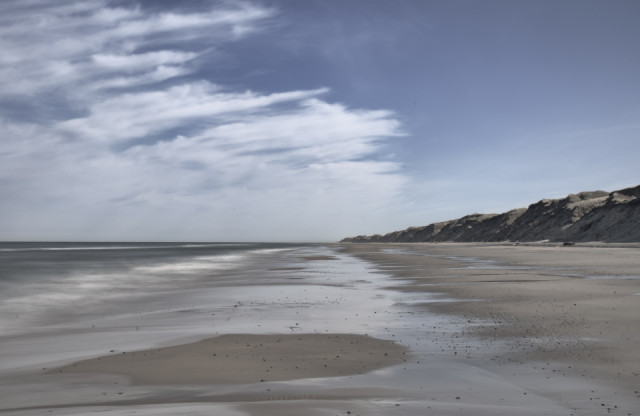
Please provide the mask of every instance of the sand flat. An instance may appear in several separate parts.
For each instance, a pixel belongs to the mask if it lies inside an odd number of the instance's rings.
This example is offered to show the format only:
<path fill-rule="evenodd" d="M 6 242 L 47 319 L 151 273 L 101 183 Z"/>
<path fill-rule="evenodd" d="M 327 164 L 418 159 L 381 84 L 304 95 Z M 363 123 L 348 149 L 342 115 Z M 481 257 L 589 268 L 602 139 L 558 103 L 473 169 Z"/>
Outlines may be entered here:
<path fill-rule="evenodd" d="M 189 344 L 131 352 L 123 352 L 82 361 L 52 370 L 49 374 L 72 373 L 89 373 L 122 375 L 130 378 L 133 383 L 149 385 L 202 384 L 239 384 L 300 379 L 305 378 L 333 377 L 360 374 L 402 362 L 406 358 L 407 348 L 396 343 L 363 335 L 345 334 L 275 334 L 269 335 L 247 334 L 233 334 L 220 336 Z"/>
<path fill-rule="evenodd" d="M 596 396 L 600 405 L 610 412 L 617 408 L 612 402 L 622 396 L 635 397 L 640 408 L 640 355 L 638 330 L 640 323 L 640 249 L 636 247 L 620 247 L 587 245 L 570 247 L 549 244 L 516 245 L 479 243 L 362 244 L 344 245 L 343 250 L 379 265 L 387 272 L 402 280 L 394 289 L 411 293 L 436 292 L 439 296 L 460 300 L 456 302 L 426 302 L 417 306 L 435 312 L 461 316 L 473 324 L 466 328 L 464 338 L 479 339 L 496 346 L 495 355 L 489 360 L 478 359 L 478 365 L 509 378 L 511 373 L 515 381 L 545 392 L 545 386 L 555 386 L 557 397 L 572 397 L 562 387 L 563 376 L 573 376 L 601 382 L 610 387 L 617 397 L 594 394 L 585 388 L 584 397 L 591 402 Z M 541 369 L 543 377 L 531 377 L 525 382 L 521 377 Z"/>

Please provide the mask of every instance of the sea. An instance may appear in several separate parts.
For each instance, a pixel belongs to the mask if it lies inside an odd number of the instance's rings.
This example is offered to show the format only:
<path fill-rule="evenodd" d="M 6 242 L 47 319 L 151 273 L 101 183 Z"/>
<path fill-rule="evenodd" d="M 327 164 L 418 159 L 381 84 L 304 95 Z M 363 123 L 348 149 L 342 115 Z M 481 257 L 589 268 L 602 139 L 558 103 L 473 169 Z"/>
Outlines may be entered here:
<path fill-rule="evenodd" d="M 0 246 L 0 330 L 3 335 L 52 330 L 89 320 L 98 320 L 127 311 L 149 312 L 149 306 L 179 292 L 183 293 L 231 283 L 258 284 L 268 273 L 250 273 L 257 268 L 264 270 L 269 261 L 283 260 L 278 254 L 300 250 L 311 250 L 313 245 L 266 243 L 103 243 L 67 242 L 63 243 L 33 242 L 2 242 Z"/>

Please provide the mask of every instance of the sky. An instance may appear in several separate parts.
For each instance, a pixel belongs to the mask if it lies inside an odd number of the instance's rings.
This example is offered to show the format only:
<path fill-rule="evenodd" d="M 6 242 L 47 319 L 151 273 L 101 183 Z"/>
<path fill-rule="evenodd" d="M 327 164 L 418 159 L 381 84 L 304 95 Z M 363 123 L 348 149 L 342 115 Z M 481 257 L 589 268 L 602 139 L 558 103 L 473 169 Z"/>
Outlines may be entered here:
<path fill-rule="evenodd" d="M 326 242 L 361 234 L 384 233 L 476 213 L 500 212 L 576 192 L 601 189 L 610 191 L 640 184 L 640 3 L 636 0 L 538 0 L 258 0 L 254 1 L 4 0 L 0 4 L 0 241 L 253 241 Z"/>

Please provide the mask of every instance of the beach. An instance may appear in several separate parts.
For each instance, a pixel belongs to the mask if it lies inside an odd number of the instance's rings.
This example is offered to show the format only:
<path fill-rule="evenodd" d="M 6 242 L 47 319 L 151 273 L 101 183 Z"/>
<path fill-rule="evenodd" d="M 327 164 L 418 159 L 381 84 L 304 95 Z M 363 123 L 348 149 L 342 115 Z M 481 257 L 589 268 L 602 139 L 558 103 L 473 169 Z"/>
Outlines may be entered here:
<path fill-rule="evenodd" d="M 0 414 L 19 415 L 143 414 L 304 415 L 636 415 L 640 406 L 640 359 L 637 330 L 640 313 L 640 251 L 639 247 L 483 244 L 342 244 L 258 246 L 128 246 L 64 247 L 67 269 L 58 269 L 59 279 L 36 287 L 35 282 L 4 302 L 5 321 L 0 342 Z M 25 261 L 41 252 L 26 248 L 11 275 L 21 277 Z M 28 296 L 26 290 L 51 290 L 64 285 L 53 301 L 42 292 Z M 36 309 L 27 307 L 26 299 L 42 303 Z M 5 312 L 16 309 L 15 318 Z"/>
<path fill-rule="evenodd" d="M 563 246 L 559 244 L 531 244 L 527 245 L 472 243 L 463 244 L 442 243 L 438 244 L 346 245 L 344 250 L 374 262 L 396 278 L 405 279 L 408 283 L 397 289 L 410 293 L 427 291 L 454 298 L 456 302 L 426 303 L 421 306 L 433 312 L 469 318 L 464 337 L 485 340 L 487 348 L 495 348 L 496 355 L 479 359 L 478 365 L 523 386 L 527 386 L 576 410 L 576 414 L 598 414 L 597 405 L 603 414 L 638 414 L 640 407 L 640 352 L 637 347 L 639 339 L 637 331 L 640 315 L 640 266 L 637 246 L 584 244 L 577 246 Z"/>

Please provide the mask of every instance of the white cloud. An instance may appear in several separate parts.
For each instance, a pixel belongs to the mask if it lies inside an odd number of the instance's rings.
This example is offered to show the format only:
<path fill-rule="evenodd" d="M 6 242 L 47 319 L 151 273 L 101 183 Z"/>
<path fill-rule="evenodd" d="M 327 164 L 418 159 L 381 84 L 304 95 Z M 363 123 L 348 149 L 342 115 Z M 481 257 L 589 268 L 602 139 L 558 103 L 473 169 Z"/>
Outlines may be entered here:
<path fill-rule="evenodd" d="M 244 34 L 257 30 L 261 21 L 272 16 L 274 11 L 244 3 L 236 3 L 235 7 L 190 14 L 163 13 L 147 14 L 138 8 L 110 7 L 108 1 L 92 0 L 83 2 L 57 2 L 53 5 L 36 2 L 21 6 L 19 1 L 3 2 L 0 8 L 0 51 L 0 87 L 5 94 L 30 95 L 70 85 L 75 88 L 90 87 L 96 76 L 104 76 L 105 69 L 127 72 L 133 70 L 155 72 L 162 66 L 173 65 L 176 72 L 183 75 L 187 70 L 182 66 L 198 55 L 189 51 L 159 50 L 136 53 L 137 48 L 153 49 L 156 41 L 166 37 L 173 42 L 185 43 L 198 38 L 205 38 L 211 47 L 238 39 Z M 104 84 L 104 79 L 99 79 L 98 84 Z"/>
<path fill-rule="evenodd" d="M 5 112 L 0 121 L 0 191 L 5 202 L 0 206 L 4 238 L 163 239 L 329 239 L 350 233 L 372 216 L 382 217 L 406 180 L 397 164 L 381 155 L 385 140 L 403 134 L 393 112 L 355 109 L 321 99 L 330 92 L 327 88 L 273 92 L 239 91 L 196 76 L 196 59 L 208 51 L 195 49 L 187 40 L 206 36 L 212 38 L 201 49 L 238 41 L 243 36 L 260 29 L 263 20 L 274 16 L 274 11 L 247 3 L 204 12 L 147 14 L 143 9 L 111 7 L 106 0 L 81 2 L 32 3 L 6 2 L 0 7 L 0 36 L 0 88 L 18 101 L 44 110 L 44 114 Z M 166 47 L 169 32 L 172 46 Z"/>
<path fill-rule="evenodd" d="M 93 54 L 92 59 L 97 65 L 111 69 L 129 71 L 134 71 L 144 69 L 151 67 L 153 68 L 169 64 L 179 64 L 187 62 L 198 55 L 195 53 L 183 52 L 177 51 L 164 50 L 144 53 L 124 55 L 106 54 Z"/>
<path fill-rule="evenodd" d="M 197 119 L 207 119 L 211 122 L 222 116 L 242 117 L 273 105 L 289 101 L 294 101 L 321 94 L 327 90 L 296 91 L 266 95 L 262 95 L 251 92 L 233 93 L 220 92 L 218 87 L 207 82 L 194 82 L 176 86 L 168 89 L 137 93 L 125 93 L 94 104 L 88 109 L 90 114 L 86 117 L 69 120 L 59 123 L 56 129 L 83 139 L 107 142 L 113 142 L 140 138 L 180 126 L 187 128 Z"/>
<path fill-rule="evenodd" d="M 119 76 L 99 81 L 93 82 L 92 89 L 97 90 L 101 89 L 118 88 L 123 89 L 128 87 L 132 87 L 161 82 L 173 78 L 189 74 L 191 71 L 187 68 L 178 66 L 164 65 L 160 65 L 152 70 L 141 75 L 129 76 Z"/>

